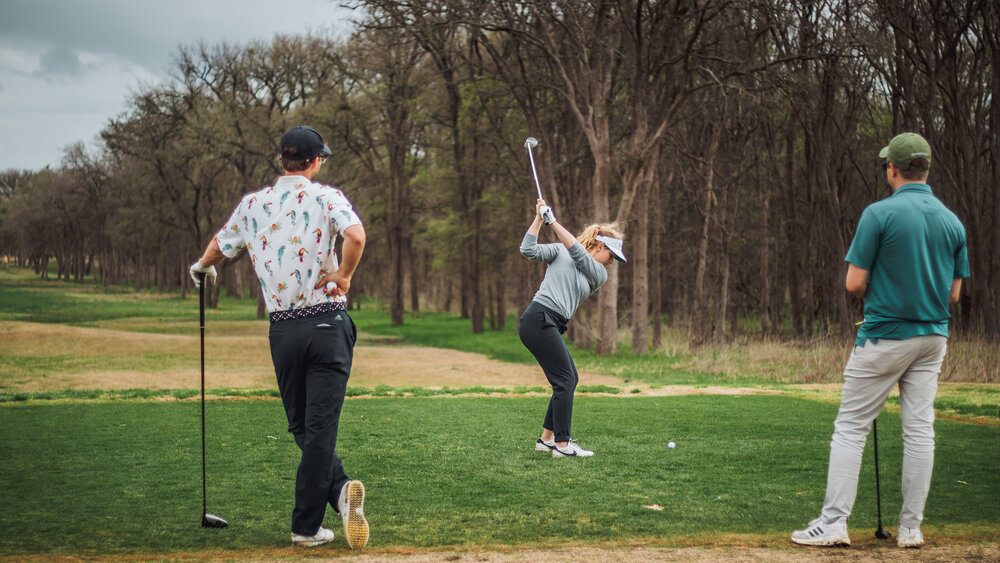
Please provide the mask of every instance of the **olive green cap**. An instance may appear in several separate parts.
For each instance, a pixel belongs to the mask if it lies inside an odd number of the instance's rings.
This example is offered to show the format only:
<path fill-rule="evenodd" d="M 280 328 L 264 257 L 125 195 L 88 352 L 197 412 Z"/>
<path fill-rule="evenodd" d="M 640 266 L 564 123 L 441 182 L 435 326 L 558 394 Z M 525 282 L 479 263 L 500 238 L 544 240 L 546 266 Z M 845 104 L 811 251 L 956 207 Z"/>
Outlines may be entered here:
<path fill-rule="evenodd" d="M 895 136 L 886 147 L 882 148 L 878 156 L 900 169 L 909 170 L 912 160 L 919 158 L 925 158 L 929 167 L 931 160 L 931 148 L 927 141 L 919 134 L 907 132 Z"/>

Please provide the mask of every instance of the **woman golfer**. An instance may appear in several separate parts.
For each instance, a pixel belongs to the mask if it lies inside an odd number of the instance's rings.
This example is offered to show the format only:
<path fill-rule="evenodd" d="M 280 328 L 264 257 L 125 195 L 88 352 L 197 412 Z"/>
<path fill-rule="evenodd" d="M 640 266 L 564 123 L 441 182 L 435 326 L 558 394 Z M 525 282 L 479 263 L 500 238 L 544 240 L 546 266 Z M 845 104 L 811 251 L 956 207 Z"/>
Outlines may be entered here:
<path fill-rule="evenodd" d="M 593 456 L 594 452 L 583 449 L 571 439 L 571 421 L 574 392 L 578 382 L 578 373 L 568 349 L 561 336 L 566 330 L 567 324 L 581 303 L 600 288 L 607 280 L 607 267 L 613 259 L 625 262 L 622 250 L 622 235 L 611 225 L 590 225 L 576 238 L 553 218 L 550 223 L 560 242 L 552 244 L 538 245 L 537 238 L 543 219 L 545 201 L 538 199 L 536 205 L 536 215 L 521 244 L 520 251 L 526 258 L 548 264 L 546 273 L 538 291 L 520 319 L 518 330 L 521 341 L 537 360 L 553 389 L 543 424 L 543 433 L 536 443 L 536 451 L 551 451 L 553 457 L 582 457 Z"/>

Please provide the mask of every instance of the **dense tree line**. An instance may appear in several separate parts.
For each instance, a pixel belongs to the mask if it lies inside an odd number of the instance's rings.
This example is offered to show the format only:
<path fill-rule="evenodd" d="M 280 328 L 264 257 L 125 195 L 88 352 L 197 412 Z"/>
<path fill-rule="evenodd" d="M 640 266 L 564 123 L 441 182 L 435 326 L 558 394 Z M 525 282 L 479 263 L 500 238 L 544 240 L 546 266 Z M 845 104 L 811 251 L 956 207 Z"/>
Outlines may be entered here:
<path fill-rule="evenodd" d="M 619 328 L 628 328 L 635 354 L 659 345 L 662 325 L 688 326 L 692 343 L 722 345 L 740 333 L 800 338 L 826 334 L 849 336 L 862 304 L 843 291 L 844 257 L 863 206 L 889 195 L 876 153 L 895 133 L 910 130 L 923 133 L 935 148 L 930 185 L 967 226 L 972 274 L 954 311 L 959 331 L 1000 336 L 1000 103 L 1000 13 L 996 2 L 977 0 L 959 3 L 889 0 L 599 0 L 546 2 L 495 0 L 357 0 L 355 32 L 344 41 L 320 34 L 275 37 L 271 42 L 187 46 L 176 51 L 172 81 L 137 92 L 101 133 L 103 144 L 95 155 L 79 145 L 68 148 L 61 167 L 39 171 L 8 171 L 0 175 L 0 250 L 45 275 L 50 258 L 67 280 L 97 273 L 102 281 L 172 291 L 190 289 L 186 269 L 244 193 L 270 183 L 279 172 L 276 141 L 290 125 L 311 124 L 322 132 L 335 152 L 318 179 L 343 187 L 369 226 L 369 247 L 354 284 L 354 307 L 373 295 L 388 301 L 394 323 L 420 308 L 454 310 L 469 318 L 472 332 L 503 326 L 507 314 L 526 306 L 543 272 L 515 250 L 532 216 L 535 195 L 522 141 L 530 134 L 541 141 L 536 153 L 543 189 L 561 221 L 575 231 L 592 222 L 616 221 L 626 228 L 629 263 L 611 267 L 606 288 L 580 312 L 570 334 L 579 345 L 615 352 Z M 246 259 L 226 263 L 217 290 L 256 297 L 258 290 Z"/>

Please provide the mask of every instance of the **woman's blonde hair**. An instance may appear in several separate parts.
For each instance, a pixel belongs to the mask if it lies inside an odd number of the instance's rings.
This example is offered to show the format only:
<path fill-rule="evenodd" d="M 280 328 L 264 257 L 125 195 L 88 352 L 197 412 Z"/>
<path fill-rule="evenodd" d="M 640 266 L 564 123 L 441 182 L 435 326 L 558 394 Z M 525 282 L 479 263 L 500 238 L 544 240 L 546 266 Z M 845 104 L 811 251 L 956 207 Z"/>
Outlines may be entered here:
<path fill-rule="evenodd" d="M 596 245 L 599 241 L 595 240 L 597 236 L 606 236 L 622 240 L 624 237 L 617 223 L 609 224 L 593 224 L 585 228 L 580 235 L 576 239 L 588 250 Z"/>

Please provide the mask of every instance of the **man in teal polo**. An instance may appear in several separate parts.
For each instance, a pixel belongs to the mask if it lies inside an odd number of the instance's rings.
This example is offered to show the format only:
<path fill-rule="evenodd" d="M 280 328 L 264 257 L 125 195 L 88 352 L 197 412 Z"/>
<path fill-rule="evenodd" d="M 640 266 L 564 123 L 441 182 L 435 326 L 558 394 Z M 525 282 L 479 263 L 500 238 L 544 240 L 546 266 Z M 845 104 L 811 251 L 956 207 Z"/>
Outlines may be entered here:
<path fill-rule="evenodd" d="M 879 154 L 893 195 L 868 206 L 863 212 L 847 257 L 846 290 L 865 300 L 864 315 L 852 353 L 844 371 L 842 399 L 832 440 L 826 495 L 821 515 L 791 537 L 794 543 L 823 546 L 850 545 L 846 524 L 855 500 L 863 450 L 869 430 L 894 385 L 898 384 L 903 433 L 902 504 L 897 539 L 899 547 L 919 547 L 924 543 L 920 528 L 930 484 L 934 457 L 933 402 L 937 386 L 937 378 L 947 349 L 949 305 L 958 302 L 962 279 L 969 276 L 965 229 L 957 217 L 934 196 L 927 180 L 932 154 L 926 139 L 915 133 L 903 133 L 893 138 Z"/>

